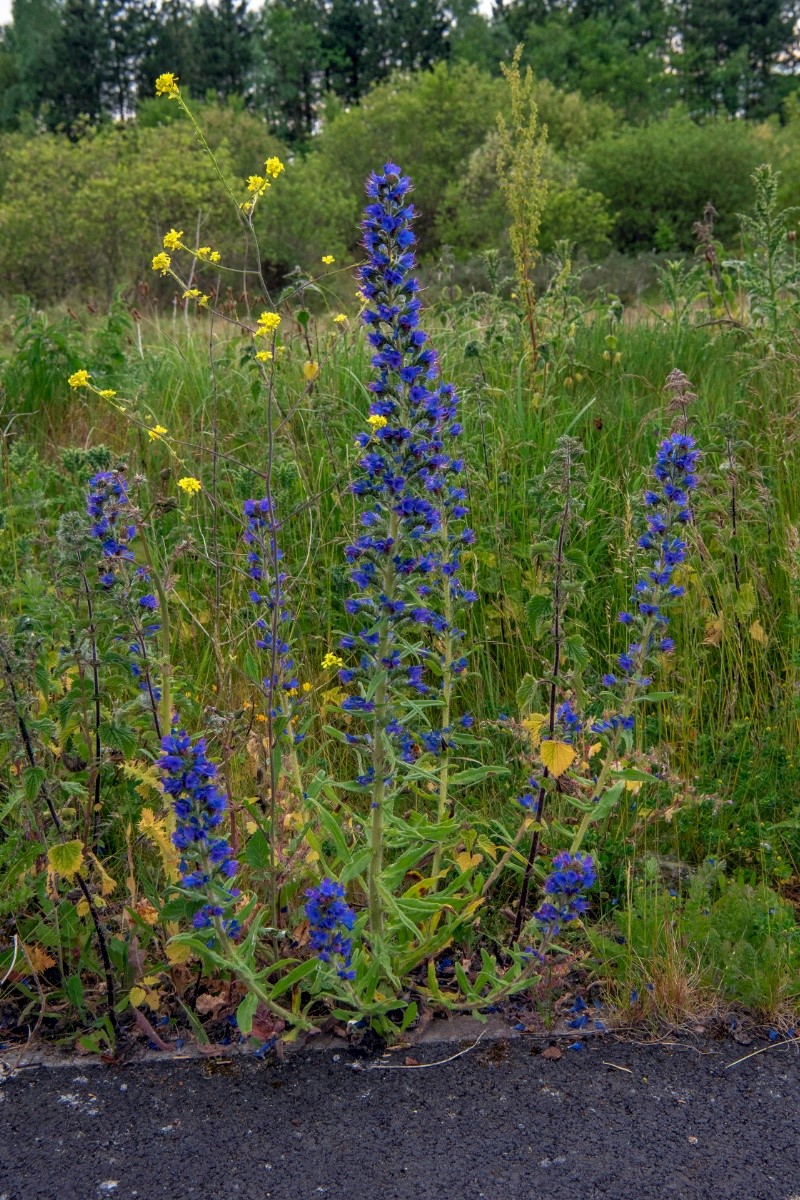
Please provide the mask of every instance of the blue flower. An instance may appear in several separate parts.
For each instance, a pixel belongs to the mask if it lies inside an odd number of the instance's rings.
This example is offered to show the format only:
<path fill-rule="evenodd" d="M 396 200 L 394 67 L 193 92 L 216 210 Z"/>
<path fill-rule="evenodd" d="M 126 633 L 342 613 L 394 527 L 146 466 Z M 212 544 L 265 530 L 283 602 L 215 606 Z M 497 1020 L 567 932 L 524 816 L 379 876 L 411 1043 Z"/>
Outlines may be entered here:
<path fill-rule="evenodd" d="M 385 695 L 378 717 L 403 762 L 413 762 L 413 746 L 436 753 L 444 749 L 445 729 L 412 731 L 406 721 L 392 725 L 411 696 L 449 695 L 453 680 L 466 671 L 466 657 L 453 649 L 464 634 L 454 622 L 455 608 L 476 598 L 461 579 L 463 548 L 475 539 L 471 531 L 464 528 L 466 491 L 460 484 L 464 460 L 453 453 L 452 444 L 460 433 L 457 395 L 452 385 L 440 381 L 438 359 L 419 323 L 420 305 L 412 224 L 416 212 L 409 198 L 411 181 L 389 162 L 381 173 L 372 174 L 367 183 L 368 200 L 362 225 L 365 262 L 358 272 L 374 377 L 368 386 L 372 397 L 368 417 L 369 431 L 357 435 L 359 454 L 352 492 L 363 504 L 359 517 L 360 532 L 345 549 L 353 592 L 344 603 L 346 611 L 364 623 L 358 633 L 341 639 L 340 648 L 360 650 L 358 667 L 348 664 L 343 679 L 356 692 L 343 701 L 344 712 L 373 715 L 376 705 L 364 695 Z M 429 642 L 437 643 L 436 680 L 423 678 Z M 387 686 L 377 689 L 371 685 L 378 675 L 385 676 Z"/>
<path fill-rule="evenodd" d="M 334 966 L 339 977 L 344 980 L 355 979 L 355 971 L 352 967 L 352 939 L 348 936 L 355 922 L 355 912 L 346 904 L 344 888 L 341 884 L 326 877 L 317 888 L 310 888 L 305 893 L 307 899 L 305 911 L 309 924 L 309 935 L 311 944 L 321 961 Z"/>
<path fill-rule="evenodd" d="M 239 922 L 230 914 L 240 892 L 229 884 L 239 869 L 227 840 L 218 832 L 227 808 L 227 797 L 216 785 L 217 766 L 207 758 L 205 741 L 202 737 L 194 743 L 187 733 L 174 727 L 162 740 L 162 755 L 157 764 L 161 772 L 164 792 L 170 797 L 177 824 L 171 839 L 181 854 L 180 867 L 182 885 L 198 893 L 204 900 L 192 918 L 195 929 L 206 929 L 215 926 L 234 938 L 239 930 Z"/>
<path fill-rule="evenodd" d="M 579 918 L 587 909 L 588 903 L 583 893 L 594 884 L 597 876 L 591 856 L 563 851 L 555 855 L 552 861 L 553 870 L 544 883 L 544 892 L 548 898 L 533 915 L 541 928 L 544 941 L 548 942 L 557 936 L 563 926 Z"/>

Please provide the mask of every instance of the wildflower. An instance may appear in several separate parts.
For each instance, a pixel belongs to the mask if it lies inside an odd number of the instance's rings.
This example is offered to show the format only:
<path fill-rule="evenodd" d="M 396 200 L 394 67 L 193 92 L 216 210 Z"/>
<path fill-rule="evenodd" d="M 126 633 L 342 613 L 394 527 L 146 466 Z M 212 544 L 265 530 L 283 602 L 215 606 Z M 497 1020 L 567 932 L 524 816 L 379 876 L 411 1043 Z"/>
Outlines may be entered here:
<path fill-rule="evenodd" d="M 380 810 L 386 790 L 400 787 L 402 764 L 412 765 L 420 753 L 443 754 L 449 745 L 451 688 L 467 661 L 456 651 L 463 634 L 454 620 L 457 603 L 468 599 L 460 579 L 461 549 L 473 536 L 464 526 L 466 491 L 459 485 L 463 464 L 449 446 L 462 430 L 457 418 L 458 399 L 453 387 L 440 381 L 438 359 L 419 323 L 420 306 L 412 224 L 416 212 L 408 197 L 412 184 L 393 163 L 367 181 L 368 201 L 362 226 L 366 260 L 359 273 L 364 322 L 373 351 L 368 426 L 355 440 L 362 451 L 352 489 L 363 505 L 360 517 L 362 531 L 345 550 L 354 591 L 344 606 L 358 621 L 357 633 L 341 641 L 339 647 L 359 650 L 358 664 L 340 675 L 340 682 L 358 684 L 358 693 L 347 696 L 341 706 L 347 714 L 367 714 L 393 745 L 395 768 L 390 771 L 384 757 L 384 738 L 373 738 L 372 813 Z M 440 707 L 418 705 L 419 696 L 438 698 Z"/>
<path fill-rule="evenodd" d="M 182 244 L 181 241 L 184 235 L 184 231 L 176 231 L 173 226 L 163 238 L 163 245 L 166 250 L 174 251 L 180 249 Z"/>
<path fill-rule="evenodd" d="M 313 686 L 310 682 L 306 681 L 301 685 L 301 690 L 303 693 L 307 693 L 313 690 Z"/>
<path fill-rule="evenodd" d="M 241 892 L 230 884 L 239 869 L 228 842 L 219 832 L 227 807 L 227 798 L 216 784 L 217 766 L 206 757 L 206 744 L 203 737 L 193 744 L 188 734 L 174 726 L 172 731 L 162 739 L 162 755 L 157 764 L 161 772 L 164 791 L 170 798 L 177 823 L 172 841 L 181 854 L 180 867 L 182 885 L 202 898 L 202 903 L 192 918 L 196 929 L 206 929 L 213 926 L 230 937 L 236 937 L 240 925 L 230 914 Z"/>
<path fill-rule="evenodd" d="M 337 668 L 344 667 L 344 660 L 337 655 L 329 651 L 325 655 L 322 661 L 321 668 L 326 670 L 335 667 Z"/>
<path fill-rule="evenodd" d="M 676 582 L 676 574 L 686 558 L 689 547 L 683 532 L 691 521 L 690 496 L 698 482 L 695 470 L 700 455 L 690 435 L 676 432 L 660 443 L 654 468 L 656 487 L 645 492 L 647 529 L 638 539 L 638 548 L 646 554 L 647 558 L 634 587 L 630 610 L 618 613 L 618 621 L 630 631 L 631 638 L 625 651 L 618 656 L 615 672 L 603 676 L 604 686 L 626 685 L 626 695 L 621 712 L 592 725 L 593 732 L 605 733 L 634 726 L 631 710 L 635 691 L 645 689 L 651 681 L 646 667 L 661 654 L 670 654 L 674 649 L 674 640 L 665 634 L 669 619 L 667 611 L 669 605 L 684 594 L 684 587 Z"/>
<path fill-rule="evenodd" d="M 207 307 L 211 299 L 210 294 L 204 294 L 199 297 L 198 303 L 198 307 Z"/>
<path fill-rule="evenodd" d="M 265 170 L 267 175 L 274 179 L 278 177 L 285 169 L 284 165 L 279 157 L 271 156 L 265 162 Z"/>
<path fill-rule="evenodd" d="M 269 498 L 245 500 L 244 513 L 247 522 L 244 537 L 247 548 L 248 574 L 251 580 L 250 599 L 259 614 L 255 622 L 257 634 L 256 645 L 268 657 L 269 669 L 262 682 L 272 718 L 277 724 L 276 738 L 287 734 L 292 744 L 298 744 L 303 735 L 293 733 L 291 721 L 303 701 L 295 671 L 295 665 L 290 646 L 283 632 L 292 620 L 292 614 L 286 606 L 286 574 L 281 568 L 282 552 L 278 544 L 279 525 Z"/>
<path fill-rule="evenodd" d="M 98 394 L 103 398 L 109 399 L 114 398 L 117 394 L 116 390 L 110 389 L 101 389 Z"/>
<path fill-rule="evenodd" d="M 542 930 L 545 943 L 557 936 L 563 926 L 579 918 L 587 910 L 588 902 L 582 893 L 594 884 L 597 876 L 591 856 L 563 851 L 555 855 L 552 861 L 553 870 L 545 882 L 544 891 L 548 898 L 533 915 Z"/>
<path fill-rule="evenodd" d="M 163 73 L 157 77 L 155 84 L 155 89 L 157 97 L 162 97 L 166 96 L 169 99 L 177 99 L 180 95 L 180 90 L 177 84 L 178 77 L 173 73 Z"/>
<path fill-rule="evenodd" d="M 318 363 L 314 361 L 309 361 L 304 364 L 302 370 L 304 379 L 308 382 L 313 382 L 319 374 L 320 369 Z"/>
<path fill-rule="evenodd" d="M 166 275 L 171 265 L 171 258 L 166 252 L 161 252 L 152 258 L 152 269 L 155 271 L 159 271 L 162 275 Z"/>
<path fill-rule="evenodd" d="M 348 318 L 346 314 L 342 313 L 338 313 L 334 318 L 334 322 L 340 324 L 347 322 Z"/>
<path fill-rule="evenodd" d="M 177 486 L 190 495 L 200 492 L 202 488 L 201 482 L 196 478 L 187 476 L 178 480 Z"/>
<path fill-rule="evenodd" d="M 278 313 L 264 310 L 258 318 L 255 336 L 269 337 L 276 331 L 281 322 L 281 318 Z"/>
<path fill-rule="evenodd" d="M 255 357 L 257 361 L 263 362 L 267 362 L 272 361 L 273 355 L 271 351 L 262 350 L 255 353 Z"/>
<path fill-rule="evenodd" d="M 321 260 L 323 264 L 327 265 L 331 265 L 336 261 L 334 256 L 330 255 L 324 255 Z"/>
<path fill-rule="evenodd" d="M 253 174 L 248 177 L 247 184 L 247 190 L 252 193 L 263 194 L 270 185 L 269 181 L 257 174 Z"/>
<path fill-rule="evenodd" d="M 310 888 L 305 893 L 307 900 L 305 910 L 309 925 L 310 942 L 321 962 L 335 966 L 339 978 L 346 980 L 355 979 L 355 972 L 352 966 L 352 940 L 348 935 L 355 924 L 355 913 L 347 904 L 344 898 L 345 894 L 343 885 L 326 877 L 317 888 Z"/>
<path fill-rule="evenodd" d="M 202 292 L 197 288 L 186 289 L 182 294 L 182 299 L 196 299 L 200 297 Z"/>
<path fill-rule="evenodd" d="M 79 369 L 68 378 L 68 383 L 71 388 L 75 389 L 89 386 L 90 374 L 86 369 Z"/>
<path fill-rule="evenodd" d="M 159 424 L 148 429 L 149 440 L 152 441 L 158 440 L 168 432 L 167 428 Z"/>

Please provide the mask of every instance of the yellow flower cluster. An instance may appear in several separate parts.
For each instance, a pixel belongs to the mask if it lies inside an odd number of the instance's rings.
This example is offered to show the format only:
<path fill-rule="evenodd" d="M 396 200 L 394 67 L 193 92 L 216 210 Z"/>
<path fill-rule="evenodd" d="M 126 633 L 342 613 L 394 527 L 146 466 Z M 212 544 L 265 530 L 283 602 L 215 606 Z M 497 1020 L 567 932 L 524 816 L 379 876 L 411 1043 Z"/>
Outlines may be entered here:
<path fill-rule="evenodd" d="M 106 399 L 110 399 L 114 398 L 117 394 L 115 390 L 111 389 L 101 389 L 98 393 L 101 397 Z"/>
<path fill-rule="evenodd" d="M 166 275 L 169 270 L 171 263 L 171 258 L 166 252 L 161 252 L 152 258 L 152 270 L 159 271 L 162 275 Z"/>
<path fill-rule="evenodd" d="M 277 329 L 281 322 L 281 318 L 278 313 L 271 311 L 263 311 L 258 319 L 255 336 L 266 337 L 270 337 Z"/>
<path fill-rule="evenodd" d="M 169 99 L 178 99 L 180 96 L 180 90 L 177 83 L 177 76 L 173 73 L 163 73 L 157 77 L 155 84 L 155 89 L 157 97 L 162 97 L 166 96 Z"/>
<path fill-rule="evenodd" d="M 340 668 L 344 666 L 344 660 L 337 655 L 329 651 L 324 657 L 321 665 L 324 670 L 334 668 Z"/>
<path fill-rule="evenodd" d="M 271 351 L 262 350 L 255 353 L 255 358 L 260 362 L 267 362 L 272 361 L 273 355 Z"/>
<path fill-rule="evenodd" d="M 173 226 L 163 238 L 163 245 L 166 250 L 174 251 L 182 248 L 182 239 L 184 235 L 184 231 L 176 231 Z"/>
<path fill-rule="evenodd" d="M 200 492 L 202 488 L 201 482 L 197 478 L 187 476 L 178 480 L 178 487 L 188 494 L 191 495 Z"/>
<path fill-rule="evenodd" d="M 321 260 L 323 264 L 328 265 L 332 265 L 335 261 L 335 257 L 331 255 L 324 255 Z"/>
<path fill-rule="evenodd" d="M 267 175 L 274 179 L 276 179 L 285 169 L 284 165 L 279 157 L 271 156 L 265 162 L 265 170 Z"/>
<path fill-rule="evenodd" d="M 68 378 L 68 383 L 71 388 L 75 389 L 88 386 L 89 384 L 90 375 L 88 371 L 84 369 L 79 369 Z"/>
<path fill-rule="evenodd" d="M 388 425 L 388 419 L 384 416 L 380 414 L 370 414 L 367 418 L 367 422 L 375 432 L 376 431 Z"/>
<path fill-rule="evenodd" d="M 258 195 L 263 195 L 267 188 L 271 186 L 268 180 L 261 175 L 253 174 L 248 177 L 247 184 L 247 191 Z"/>
<path fill-rule="evenodd" d="M 153 427 L 148 429 L 148 434 L 150 441 L 155 441 L 159 439 L 169 431 L 163 425 L 158 424 Z"/>
<path fill-rule="evenodd" d="M 334 318 L 335 323 L 341 324 L 346 323 L 348 319 L 345 313 L 338 313 Z"/>
<path fill-rule="evenodd" d="M 219 262 L 221 257 L 219 252 L 211 249 L 209 246 L 202 246 L 197 249 L 196 253 L 198 258 L 204 261 L 215 263 Z"/>

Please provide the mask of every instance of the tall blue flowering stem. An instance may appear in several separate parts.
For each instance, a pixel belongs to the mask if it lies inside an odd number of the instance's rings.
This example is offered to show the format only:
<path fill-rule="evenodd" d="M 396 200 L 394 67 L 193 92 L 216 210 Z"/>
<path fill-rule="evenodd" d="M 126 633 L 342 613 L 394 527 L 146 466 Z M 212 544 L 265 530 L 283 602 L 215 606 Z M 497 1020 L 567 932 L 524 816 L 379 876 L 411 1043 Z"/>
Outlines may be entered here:
<path fill-rule="evenodd" d="M 124 472 L 118 470 L 98 471 L 90 480 L 86 503 L 90 536 L 98 542 L 102 558 L 99 576 L 100 587 L 110 592 L 122 588 L 130 612 L 135 640 L 129 644 L 132 672 L 151 707 L 158 736 L 168 729 L 171 717 L 169 615 L 165 592 L 158 573 L 154 570 L 148 542 L 142 531 L 138 510 L 131 500 Z M 160 689 L 152 681 L 147 644 L 156 634 L 160 634 L 163 661 Z M 145 562 L 137 565 L 133 544 L 141 546 Z"/>
<path fill-rule="evenodd" d="M 645 492 L 646 529 L 638 539 L 641 563 L 629 608 L 619 614 L 619 621 L 629 632 L 628 646 L 618 657 L 613 670 L 603 676 L 604 687 L 618 699 L 618 706 L 603 718 L 590 724 L 591 732 L 605 738 L 607 745 L 605 757 L 590 799 L 592 805 L 602 796 L 609 784 L 620 739 L 634 727 L 634 707 L 652 681 L 652 672 L 660 655 L 673 653 L 675 642 L 668 634 L 670 606 L 684 595 L 685 587 L 675 578 L 688 553 L 686 531 L 692 520 L 691 495 L 698 485 L 696 470 L 700 454 L 691 435 L 675 431 L 659 445 L 653 472 L 655 484 Z M 585 814 L 573 840 L 571 852 L 578 852 L 594 815 L 591 807 Z"/>
<path fill-rule="evenodd" d="M 344 711 L 367 722 L 368 732 L 351 738 L 369 757 L 369 765 L 358 780 L 371 796 L 369 919 L 373 937 L 382 934 L 383 914 L 379 883 L 383 864 L 384 810 L 401 784 L 402 771 L 425 753 L 441 756 L 449 744 L 453 677 L 464 670 L 467 662 L 453 649 L 462 632 L 454 626 L 454 602 L 473 597 L 459 582 L 459 549 L 475 540 L 471 531 L 463 527 L 465 491 L 459 482 L 464 463 L 450 453 L 449 443 L 460 434 L 455 389 L 439 381 L 439 362 L 419 324 L 420 304 L 412 226 L 415 211 L 408 199 L 412 184 L 396 165 L 387 162 L 382 173 L 372 175 L 367 184 L 368 202 L 362 227 L 366 261 L 360 271 L 363 318 L 373 350 L 369 429 L 355 439 L 362 452 L 352 490 L 363 505 L 360 520 L 363 531 L 346 550 L 354 592 L 345 605 L 358 627 L 339 644 L 358 658 L 339 672 L 340 681 L 353 689 L 343 702 Z M 438 810 L 444 816 L 448 802 L 446 765 L 440 776 Z M 442 710 L 442 723 L 432 724 L 427 712 L 436 706 Z M 433 655 L 438 656 L 437 672 L 425 672 Z"/>
<path fill-rule="evenodd" d="M 352 941 L 351 934 L 355 921 L 355 912 L 346 902 L 344 888 L 342 884 L 327 878 L 321 882 L 320 887 L 307 889 L 305 910 L 309 925 L 310 942 L 320 961 L 333 967 L 341 980 L 349 981 L 356 977 L 352 965 Z"/>

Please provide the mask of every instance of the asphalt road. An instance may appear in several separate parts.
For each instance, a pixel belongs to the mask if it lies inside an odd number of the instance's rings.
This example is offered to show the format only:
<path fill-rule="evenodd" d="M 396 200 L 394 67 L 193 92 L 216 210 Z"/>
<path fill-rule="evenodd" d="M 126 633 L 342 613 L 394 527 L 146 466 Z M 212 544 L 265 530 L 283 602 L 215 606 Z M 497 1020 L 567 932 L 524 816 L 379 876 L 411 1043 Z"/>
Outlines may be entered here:
<path fill-rule="evenodd" d="M 229 1063 L 182 1061 L 112 1068 L 86 1065 L 21 1071 L 0 1086 L 0 1200 L 158 1200 L 434 1200 L 758 1200 L 800 1200 L 800 1058 L 797 1047 L 775 1047 L 726 1070 L 726 1065 L 750 1051 L 732 1043 L 650 1047 L 604 1039 L 548 1059 L 524 1037 L 507 1042 L 484 1043 L 449 1063 L 424 1067 L 457 1053 L 458 1045 L 432 1045 L 379 1060 L 377 1066 L 336 1049 L 300 1052 L 283 1063 L 236 1059 Z"/>

